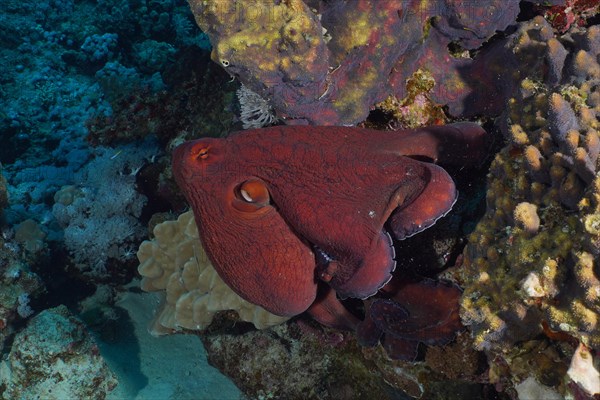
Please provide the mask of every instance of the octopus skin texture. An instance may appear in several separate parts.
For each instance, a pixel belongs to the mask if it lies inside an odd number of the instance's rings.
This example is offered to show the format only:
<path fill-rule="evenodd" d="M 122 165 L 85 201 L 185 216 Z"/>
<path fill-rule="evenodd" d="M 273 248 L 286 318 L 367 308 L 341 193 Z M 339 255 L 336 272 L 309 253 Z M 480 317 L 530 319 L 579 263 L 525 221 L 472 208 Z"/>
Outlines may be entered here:
<path fill-rule="evenodd" d="M 236 132 L 225 138 L 202 138 L 182 144 L 173 151 L 173 170 L 176 181 L 193 210 L 201 240 L 218 273 L 229 286 L 243 298 L 280 316 L 293 316 L 307 311 L 319 322 L 336 328 L 358 330 L 360 341 L 367 345 L 385 335 L 389 354 L 396 358 L 412 358 L 414 353 L 410 348 L 420 341 L 437 344 L 452 336 L 460 326 L 457 309 L 460 289 L 445 285 L 422 283 L 399 284 L 391 281 L 396 265 L 393 242 L 412 236 L 431 226 L 451 209 L 457 197 L 455 185 L 448 173 L 438 165 L 466 165 L 479 162 L 486 156 L 487 136 L 479 125 L 471 123 L 456 124 L 401 131 L 385 131 L 348 127 L 280 126 Z M 387 299 L 365 300 L 367 314 L 363 321 L 347 310 L 339 299 L 348 298 L 367 299 L 379 293 Z M 420 297 L 418 306 L 406 306 L 411 297 Z"/>

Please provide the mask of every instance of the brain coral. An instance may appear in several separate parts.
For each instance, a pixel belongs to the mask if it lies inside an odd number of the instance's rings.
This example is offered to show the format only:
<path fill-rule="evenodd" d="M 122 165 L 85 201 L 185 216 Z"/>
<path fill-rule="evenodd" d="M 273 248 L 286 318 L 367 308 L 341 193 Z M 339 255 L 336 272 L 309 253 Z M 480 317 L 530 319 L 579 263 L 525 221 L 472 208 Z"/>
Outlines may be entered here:
<path fill-rule="evenodd" d="M 568 35 L 556 39 L 549 24 L 540 16 L 521 27 L 514 37 L 514 53 L 530 75 L 522 81 L 518 93 L 510 100 L 504 130 L 509 143 L 496 157 L 492 164 L 488 180 L 487 211 L 469 240 L 465 253 L 464 269 L 460 274 L 465 286 L 461 313 L 463 322 L 469 324 L 479 348 L 489 350 L 505 349 L 518 341 L 531 339 L 543 331 L 549 336 L 558 332 L 563 337 L 571 337 L 588 346 L 600 350 L 600 282 L 599 278 L 600 230 L 600 179 L 598 175 L 600 95 L 600 26 L 593 26 L 585 30 L 572 29 Z"/>
<path fill-rule="evenodd" d="M 241 319 L 252 323 L 259 329 L 282 323 L 287 319 L 269 313 L 260 307 L 247 302 L 234 293 L 220 278 L 209 261 L 201 245 L 192 211 L 183 214 L 175 221 L 167 221 L 157 225 L 153 231 L 156 238 L 142 243 L 137 254 L 140 264 L 138 269 L 143 278 L 141 286 L 144 291 L 166 291 L 166 296 L 161 308 L 157 313 L 151 329 L 154 334 L 163 334 L 182 329 L 203 330 L 209 326 L 216 312 L 227 310 L 235 310 Z"/>

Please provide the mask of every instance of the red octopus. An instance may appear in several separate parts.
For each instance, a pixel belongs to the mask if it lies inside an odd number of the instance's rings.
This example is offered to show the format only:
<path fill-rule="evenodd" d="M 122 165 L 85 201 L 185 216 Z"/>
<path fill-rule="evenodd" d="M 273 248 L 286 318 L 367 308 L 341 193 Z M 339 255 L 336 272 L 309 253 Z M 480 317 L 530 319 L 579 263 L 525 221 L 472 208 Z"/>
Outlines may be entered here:
<path fill-rule="evenodd" d="M 383 131 L 346 127 L 281 126 L 238 132 L 226 138 L 203 138 L 180 145 L 173 153 L 173 169 L 176 180 L 193 210 L 203 246 L 222 279 L 242 297 L 278 315 L 293 316 L 306 311 L 323 324 L 338 328 L 356 330 L 363 345 L 374 345 L 381 339 L 391 357 L 401 359 L 415 358 L 418 343 L 438 344 L 450 341 L 461 326 L 458 314 L 459 288 L 434 281 L 405 282 L 402 272 L 392 280 L 396 265 L 393 241 L 407 238 L 431 226 L 451 209 L 457 196 L 454 182 L 445 170 L 433 163 L 463 165 L 481 161 L 485 157 L 487 136 L 481 126 L 471 123 L 455 124 L 403 131 Z M 340 300 L 345 298 L 365 298 L 366 314 L 363 321 L 346 309 Z"/>

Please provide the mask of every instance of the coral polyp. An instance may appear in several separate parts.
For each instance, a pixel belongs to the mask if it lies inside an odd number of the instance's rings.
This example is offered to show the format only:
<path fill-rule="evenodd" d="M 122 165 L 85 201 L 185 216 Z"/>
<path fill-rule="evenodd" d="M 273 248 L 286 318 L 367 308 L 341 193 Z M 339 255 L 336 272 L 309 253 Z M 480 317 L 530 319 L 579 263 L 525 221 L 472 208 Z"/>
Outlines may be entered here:
<path fill-rule="evenodd" d="M 492 355 L 505 352 L 517 342 L 528 341 L 543 333 L 550 338 L 567 337 L 595 349 L 600 349 L 600 280 L 598 256 L 600 252 L 600 179 L 598 175 L 600 96 L 598 25 L 581 32 L 576 30 L 557 40 L 548 22 L 539 17 L 522 26 L 516 37 L 516 55 L 539 56 L 535 71 L 521 83 L 520 89 L 509 102 L 504 132 L 509 144 L 498 153 L 490 168 L 487 197 L 487 212 L 469 238 L 463 270 L 459 274 L 465 285 L 461 313 L 463 321 L 472 331 L 476 346 Z"/>

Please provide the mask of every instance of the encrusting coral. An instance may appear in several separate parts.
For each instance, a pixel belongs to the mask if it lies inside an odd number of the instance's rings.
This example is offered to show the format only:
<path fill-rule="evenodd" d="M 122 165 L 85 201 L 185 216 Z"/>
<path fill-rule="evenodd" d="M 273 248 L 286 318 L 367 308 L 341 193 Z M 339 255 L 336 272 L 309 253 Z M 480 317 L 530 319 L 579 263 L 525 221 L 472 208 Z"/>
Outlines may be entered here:
<path fill-rule="evenodd" d="M 497 31 L 501 31 L 514 22 L 519 12 L 519 2 L 492 0 L 472 2 L 428 1 L 424 0 L 350 1 L 307 1 L 297 0 L 279 1 L 263 0 L 250 2 L 189 0 L 190 5 L 199 26 L 208 35 L 213 46 L 212 59 L 251 90 L 271 102 L 276 115 L 289 124 L 340 125 L 356 124 L 364 119 L 373 105 L 394 94 L 399 100 L 406 96 L 405 81 L 418 69 L 428 70 L 437 83 L 431 95 L 435 102 L 448 105 L 452 115 L 473 115 L 484 110 L 500 110 L 501 88 L 489 89 L 500 82 L 499 76 L 505 68 L 493 68 L 487 63 L 476 63 L 462 51 L 450 52 L 449 46 L 469 50 L 476 49 Z"/>
<path fill-rule="evenodd" d="M 592 26 L 585 30 L 572 29 L 570 33 L 557 39 L 549 23 L 540 16 L 522 26 L 514 38 L 514 54 L 530 72 L 530 77 L 523 80 L 516 96 L 510 100 L 504 130 L 509 143 L 496 157 L 491 166 L 488 181 L 487 212 L 469 238 L 464 265 L 458 276 L 465 288 L 462 300 L 461 315 L 464 323 L 470 326 L 477 347 L 497 355 L 504 352 L 504 359 L 511 365 L 510 347 L 518 342 L 529 341 L 544 332 L 549 339 L 561 339 L 581 343 L 589 348 L 600 349 L 600 276 L 598 272 L 600 249 L 600 179 L 597 160 L 600 152 L 600 64 L 600 26 Z M 539 370 L 529 372 L 540 381 Z"/>
<path fill-rule="evenodd" d="M 210 325 L 215 314 L 220 311 L 233 310 L 237 312 L 241 320 L 251 322 L 259 329 L 265 328 L 282 323 L 288 319 L 271 314 L 262 308 L 244 300 L 232 291 L 219 277 L 202 248 L 192 211 L 181 214 L 176 221 L 166 221 L 155 226 L 153 231 L 155 238 L 142 243 L 137 254 L 140 264 L 138 269 L 143 278 L 141 286 L 144 291 L 165 291 L 165 297 L 162 307 L 158 310 L 151 329 L 154 334 L 164 334 L 183 329 L 204 330 Z"/>

